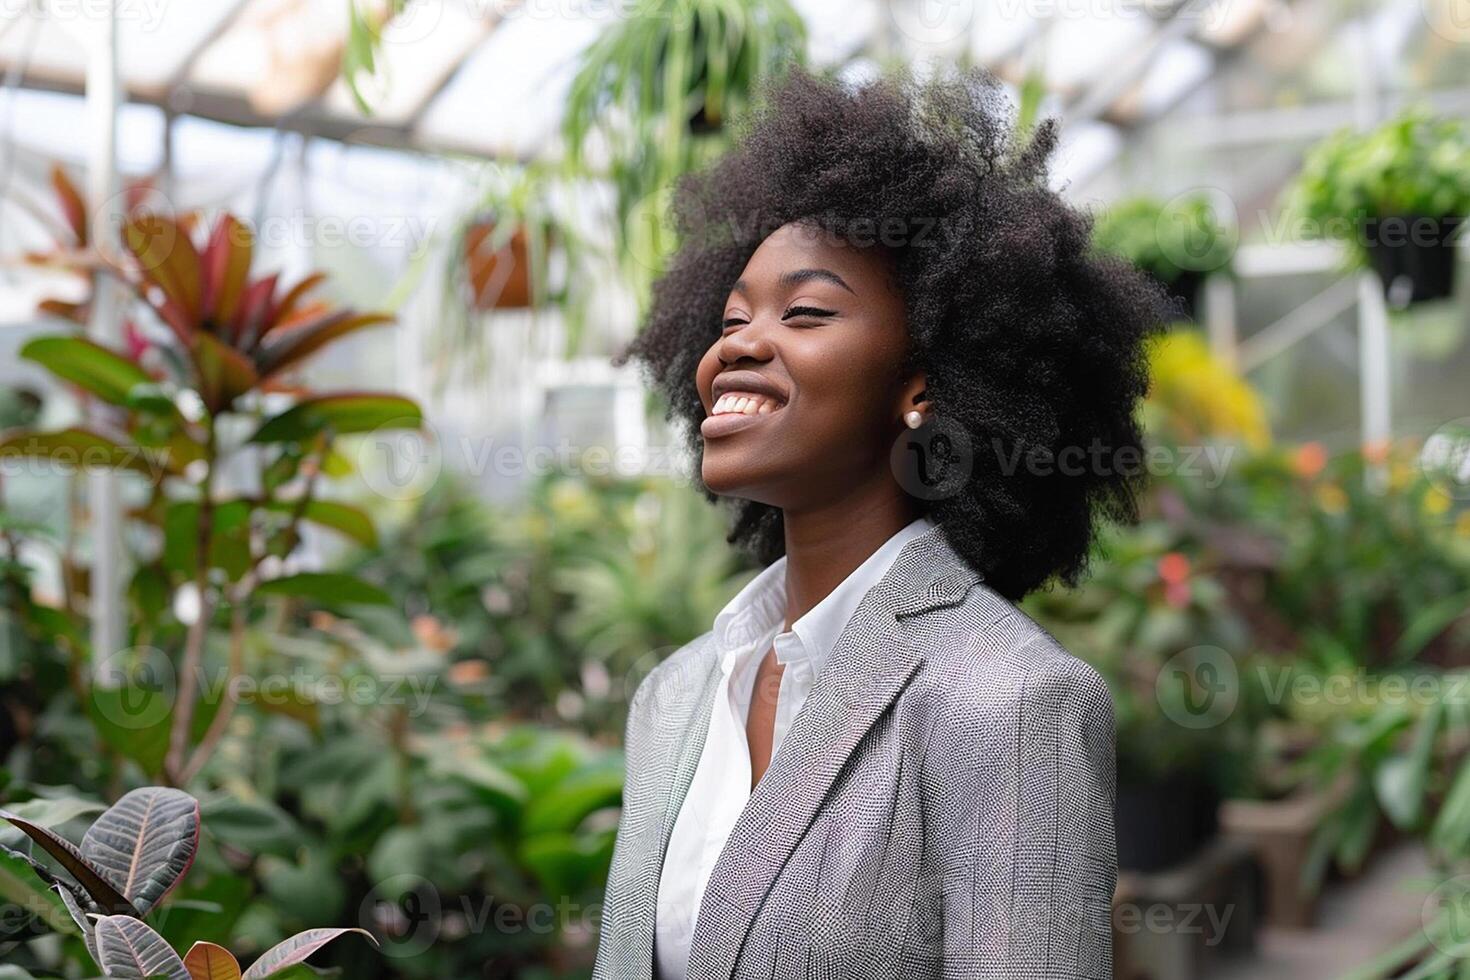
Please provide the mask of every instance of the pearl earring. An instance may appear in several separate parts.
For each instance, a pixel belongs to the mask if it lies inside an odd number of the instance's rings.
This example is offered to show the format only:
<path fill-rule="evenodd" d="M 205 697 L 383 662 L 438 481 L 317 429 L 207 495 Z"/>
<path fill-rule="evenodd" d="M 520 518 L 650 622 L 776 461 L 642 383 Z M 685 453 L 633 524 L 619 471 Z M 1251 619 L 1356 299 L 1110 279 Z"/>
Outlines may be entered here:
<path fill-rule="evenodd" d="M 905 414 L 904 419 L 907 425 L 911 429 L 917 429 L 923 422 L 923 417 L 922 413 L 916 410 L 911 410 Z"/>

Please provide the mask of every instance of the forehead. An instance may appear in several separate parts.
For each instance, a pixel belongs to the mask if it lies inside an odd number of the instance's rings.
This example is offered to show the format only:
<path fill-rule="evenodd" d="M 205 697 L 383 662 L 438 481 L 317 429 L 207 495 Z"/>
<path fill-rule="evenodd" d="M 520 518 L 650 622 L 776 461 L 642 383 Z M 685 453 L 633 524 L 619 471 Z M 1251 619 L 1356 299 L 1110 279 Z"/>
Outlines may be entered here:
<path fill-rule="evenodd" d="M 784 272 L 796 269 L 825 269 L 837 273 L 857 292 L 888 288 L 891 263 L 880 248 L 859 248 L 843 241 L 834 233 L 806 222 L 794 222 L 782 226 L 764 239 L 748 261 L 742 279 L 747 284 L 754 285 L 756 280 L 773 281 Z"/>

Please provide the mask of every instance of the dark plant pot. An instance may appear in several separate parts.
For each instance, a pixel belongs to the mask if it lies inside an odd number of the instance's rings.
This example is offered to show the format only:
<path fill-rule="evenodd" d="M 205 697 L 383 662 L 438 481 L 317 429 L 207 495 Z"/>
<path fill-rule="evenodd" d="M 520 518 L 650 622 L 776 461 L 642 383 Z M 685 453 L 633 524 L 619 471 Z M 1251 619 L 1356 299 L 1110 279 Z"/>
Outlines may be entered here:
<path fill-rule="evenodd" d="M 1151 872 L 1179 863 L 1197 850 L 1214 836 L 1218 827 L 1219 796 L 1213 787 L 1197 776 L 1176 774 L 1154 783 L 1121 784 L 1117 787 L 1116 810 L 1117 857 L 1120 869 Z"/>
<path fill-rule="evenodd" d="M 1390 304 L 1396 307 L 1452 296 L 1455 258 L 1455 234 L 1462 219 L 1454 216 L 1432 218 L 1421 215 L 1404 215 L 1378 219 L 1369 229 L 1364 241 L 1371 264 L 1381 279 Z"/>

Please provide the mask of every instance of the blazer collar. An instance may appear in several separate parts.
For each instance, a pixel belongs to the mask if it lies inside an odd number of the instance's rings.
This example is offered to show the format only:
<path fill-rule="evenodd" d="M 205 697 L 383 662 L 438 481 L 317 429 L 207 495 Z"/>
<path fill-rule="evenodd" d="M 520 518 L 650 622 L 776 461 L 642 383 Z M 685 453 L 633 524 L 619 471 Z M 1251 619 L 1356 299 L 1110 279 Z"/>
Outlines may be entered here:
<path fill-rule="evenodd" d="M 950 546 L 939 524 L 907 543 L 879 583 L 861 601 L 839 637 L 826 666 L 737 821 L 714 868 L 702 900 L 691 945 L 689 980 L 726 980 L 731 976 L 753 920 L 779 871 L 811 823 L 852 751 L 916 672 L 924 658 L 916 635 L 901 622 L 908 617 L 959 603 L 981 577 Z M 670 823 L 684 797 L 679 793 L 670 818 Z"/>

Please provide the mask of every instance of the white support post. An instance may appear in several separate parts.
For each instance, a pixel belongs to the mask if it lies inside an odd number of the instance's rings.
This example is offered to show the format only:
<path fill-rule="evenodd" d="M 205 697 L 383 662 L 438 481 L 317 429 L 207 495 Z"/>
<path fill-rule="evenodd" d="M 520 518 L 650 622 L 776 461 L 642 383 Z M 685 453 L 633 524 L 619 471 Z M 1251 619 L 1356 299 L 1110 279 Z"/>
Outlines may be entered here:
<path fill-rule="evenodd" d="M 1361 439 L 1362 444 L 1381 443 L 1391 436 L 1391 410 L 1390 349 L 1387 308 L 1382 284 L 1375 273 L 1368 271 L 1359 275 L 1359 360 Z M 1355 74 L 1354 102 L 1356 127 L 1361 131 L 1371 129 L 1381 118 L 1379 65 L 1369 21 L 1372 7 L 1366 6 L 1359 11 L 1355 26 L 1360 56 L 1358 70 Z M 1387 484 L 1386 464 L 1379 462 L 1369 464 L 1364 471 L 1368 489 L 1381 491 Z"/>
<path fill-rule="evenodd" d="M 115 0 L 107 0 L 93 8 L 101 14 L 93 50 L 88 62 L 86 97 L 90 141 L 88 185 L 93 241 L 105 248 L 111 246 L 115 235 L 118 186 L 116 155 L 116 136 L 119 95 Z M 88 506 L 92 544 L 90 586 L 91 640 L 95 665 L 124 647 L 123 596 L 122 509 L 118 474 L 98 468 L 88 475 Z M 119 301 L 113 281 L 99 273 L 94 277 L 94 302 L 88 330 L 90 337 L 102 343 L 114 346 L 119 338 Z"/>
<path fill-rule="evenodd" d="M 1204 311 L 1208 338 L 1213 355 L 1223 363 L 1235 368 L 1238 363 L 1238 335 L 1235 286 L 1232 276 L 1222 273 L 1207 275 L 1204 285 Z"/>
<path fill-rule="evenodd" d="M 1391 407 L 1390 344 L 1388 312 L 1381 282 L 1372 271 L 1359 274 L 1359 362 L 1362 439 L 1365 444 L 1382 443 L 1391 437 Z M 1369 487 L 1382 490 L 1386 474 L 1382 466 L 1375 465 L 1368 468 Z"/>

